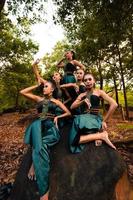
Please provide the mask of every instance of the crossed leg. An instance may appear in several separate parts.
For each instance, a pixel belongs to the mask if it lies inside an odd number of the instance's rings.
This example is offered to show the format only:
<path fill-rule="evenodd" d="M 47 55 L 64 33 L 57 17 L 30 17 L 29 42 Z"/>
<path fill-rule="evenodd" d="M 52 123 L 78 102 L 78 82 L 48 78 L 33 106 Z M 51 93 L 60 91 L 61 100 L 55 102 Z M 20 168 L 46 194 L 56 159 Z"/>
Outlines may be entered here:
<path fill-rule="evenodd" d="M 114 149 L 116 149 L 116 148 L 110 140 L 108 136 L 108 135 L 107 131 L 103 131 L 103 132 L 92 134 L 85 135 L 81 135 L 80 138 L 79 142 L 80 144 L 85 143 L 96 140 L 101 140 L 105 141 L 108 145 Z"/>

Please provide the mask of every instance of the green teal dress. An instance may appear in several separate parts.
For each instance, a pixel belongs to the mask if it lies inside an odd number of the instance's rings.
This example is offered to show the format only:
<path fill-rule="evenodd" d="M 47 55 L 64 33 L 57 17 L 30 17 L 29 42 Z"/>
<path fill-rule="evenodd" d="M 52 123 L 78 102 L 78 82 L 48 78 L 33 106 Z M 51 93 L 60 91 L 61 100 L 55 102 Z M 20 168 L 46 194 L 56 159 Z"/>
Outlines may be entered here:
<path fill-rule="evenodd" d="M 59 130 L 55 127 L 55 125 L 53 121 L 54 116 L 61 114 L 62 111 L 57 105 L 50 101 L 46 101 L 44 100 L 39 107 L 38 111 L 41 112 L 40 117 L 31 123 L 26 130 L 24 140 L 26 144 L 30 144 L 32 147 L 32 158 L 33 164 L 35 171 L 36 178 L 40 196 L 42 196 L 48 192 L 49 188 L 49 183 L 50 163 L 50 148 L 59 142 L 60 138 Z"/>
<path fill-rule="evenodd" d="M 65 73 L 63 77 L 63 84 L 71 83 L 75 83 L 76 81 L 74 74 L 74 71 L 76 71 L 76 66 L 71 63 L 67 63 L 64 68 L 64 73 Z"/>
<path fill-rule="evenodd" d="M 75 83 L 76 83 L 76 79 L 74 75 L 74 71 L 76 71 L 76 66 L 71 63 L 67 63 L 64 68 L 64 73 L 65 73 L 63 77 L 62 84 Z M 74 102 L 78 95 L 77 92 L 76 92 L 74 87 L 70 87 L 72 88 L 67 88 L 67 90 L 71 98 L 71 100 L 65 105 L 69 108 L 67 109 L 70 109 L 71 104 Z M 85 91 L 84 86 L 80 86 L 79 89 L 81 90 L 80 92 L 84 91 L 84 89 Z M 69 98 L 64 95 L 63 98 L 64 96 L 64 100 L 66 100 Z M 76 113 L 72 111 L 72 114 L 74 114 Z"/>
<path fill-rule="evenodd" d="M 84 134 L 94 133 L 98 132 L 101 128 L 102 124 L 102 118 L 101 114 L 96 111 L 99 109 L 100 99 L 98 96 L 92 94 L 90 97 L 86 97 L 89 98 L 91 107 L 90 106 L 90 110 L 87 114 L 86 107 L 84 104 L 81 108 L 80 111 L 82 114 L 78 115 L 75 115 L 73 122 L 72 127 L 70 131 L 69 137 L 69 141 L 70 151 L 73 153 L 78 153 L 82 151 L 85 148 L 86 144 L 79 144 L 80 135 L 86 135 Z"/>

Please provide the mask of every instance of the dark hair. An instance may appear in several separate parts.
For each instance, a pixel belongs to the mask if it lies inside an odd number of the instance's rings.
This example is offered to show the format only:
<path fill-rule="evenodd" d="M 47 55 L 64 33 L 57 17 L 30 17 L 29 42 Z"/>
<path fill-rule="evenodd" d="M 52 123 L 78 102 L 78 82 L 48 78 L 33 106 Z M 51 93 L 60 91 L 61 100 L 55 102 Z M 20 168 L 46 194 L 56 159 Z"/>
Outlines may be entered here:
<path fill-rule="evenodd" d="M 54 80 L 50 79 L 48 79 L 47 82 L 51 84 L 54 90 L 56 87 L 56 85 Z"/>
<path fill-rule="evenodd" d="M 51 78 L 53 81 L 53 77 L 55 73 L 61 74 L 60 75 L 62 79 L 62 75 L 59 71 L 55 71 L 51 74 Z"/>
<path fill-rule="evenodd" d="M 62 94 L 61 90 L 56 86 L 56 82 L 53 80 L 48 80 L 48 82 L 52 84 L 53 89 L 53 93 L 52 94 L 53 98 L 57 99 L 60 98 L 61 98 Z"/>
<path fill-rule="evenodd" d="M 75 52 L 73 50 L 69 51 L 73 54 L 72 57 L 73 61 L 76 57 Z"/>
<path fill-rule="evenodd" d="M 94 80 L 96 80 L 93 74 L 91 73 L 85 73 L 83 79 L 84 81 L 84 77 L 87 75 L 88 75 L 92 76 Z"/>
<path fill-rule="evenodd" d="M 39 94 L 43 93 L 44 84 L 42 82 L 36 89 L 36 93 Z M 51 84 L 53 89 L 57 88 L 56 87 L 56 86 L 55 82 L 50 79 L 49 78 L 46 82 L 50 83 Z"/>
<path fill-rule="evenodd" d="M 39 95 L 43 93 L 44 84 L 42 82 L 36 89 L 36 91 L 35 91 L 37 95 Z"/>

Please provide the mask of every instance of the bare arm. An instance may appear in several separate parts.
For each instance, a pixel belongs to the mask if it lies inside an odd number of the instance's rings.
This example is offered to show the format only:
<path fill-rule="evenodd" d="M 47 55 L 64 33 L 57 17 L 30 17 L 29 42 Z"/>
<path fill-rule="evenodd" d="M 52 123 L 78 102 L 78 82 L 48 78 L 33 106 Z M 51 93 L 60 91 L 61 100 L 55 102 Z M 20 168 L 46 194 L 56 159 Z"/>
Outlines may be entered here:
<path fill-rule="evenodd" d="M 71 115 L 70 111 L 68 110 L 62 102 L 56 99 L 53 99 L 52 101 L 61 108 L 64 112 L 64 113 L 58 116 L 54 117 L 54 122 L 57 129 L 58 127 L 58 119 L 61 118 L 66 117 Z"/>
<path fill-rule="evenodd" d="M 75 87 L 76 85 L 76 83 L 66 83 L 68 84 L 64 84 L 60 85 L 60 88 L 64 88 Z"/>
<path fill-rule="evenodd" d="M 86 96 L 86 92 L 81 94 L 77 97 L 77 98 L 73 103 L 70 108 L 73 109 L 77 108 L 78 107 L 85 102 L 85 98 L 83 101 L 82 98 Z"/>
<path fill-rule="evenodd" d="M 112 98 L 104 92 L 105 91 L 100 90 L 100 95 L 104 100 L 108 102 L 110 106 L 108 111 L 106 115 L 105 116 L 103 121 L 105 122 L 108 121 L 108 120 L 111 116 L 117 107 L 117 104 L 113 98 Z"/>
<path fill-rule="evenodd" d="M 66 117 L 71 115 L 71 113 L 70 112 L 62 102 L 56 99 L 53 99 L 53 102 L 57 104 L 55 105 L 58 105 L 64 112 L 64 113 L 56 117 L 59 119 L 60 118 Z"/>
<path fill-rule="evenodd" d="M 72 100 L 71 96 L 70 95 L 66 89 L 64 88 L 62 88 L 64 91 L 66 95 L 66 97 L 68 97 L 64 102 L 63 101 L 64 105 L 68 103 L 68 102 Z"/>
<path fill-rule="evenodd" d="M 38 64 L 40 61 L 38 58 L 32 65 L 33 71 L 37 80 L 38 81 L 40 77 L 39 71 L 38 68 Z"/>
<path fill-rule="evenodd" d="M 39 73 L 38 66 L 38 64 L 40 61 L 38 58 L 33 64 L 32 66 L 34 74 L 35 74 L 36 79 L 38 83 L 38 84 L 42 84 L 40 83 L 45 84 L 46 82 L 46 80 L 41 77 Z"/>
<path fill-rule="evenodd" d="M 20 93 L 21 94 L 27 98 L 32 100 L 38 102 L 42 100 L 42 97 L 38 96 L 33 94 L 32 91 L 38 87 L 38 85 L 33 85 L 35 86 L 31 86 L 27 88 L 21 90 Z"/>
<path fill-rule="evenodd" d="M 73 60 L 73 64 L 80 67 L 80 69 L 85 70 L 85 66 L 78 61 L 77 60 Z"/>
<path fill-rule="evenodd" d="M 63 59 L 59 61 L 57 65 L 57 67 L 62 68 L 64 67 L 64 59 Z"/>
<path fill-rule="evenodd" d="M 67 117 L 71 115 L 71 114 L 70 112 L 67 108 L 61 101 L 57 100 L 56 99 L 56 104 L 65 112 L 63 114 L 58 116 L 58 118 Z"/>

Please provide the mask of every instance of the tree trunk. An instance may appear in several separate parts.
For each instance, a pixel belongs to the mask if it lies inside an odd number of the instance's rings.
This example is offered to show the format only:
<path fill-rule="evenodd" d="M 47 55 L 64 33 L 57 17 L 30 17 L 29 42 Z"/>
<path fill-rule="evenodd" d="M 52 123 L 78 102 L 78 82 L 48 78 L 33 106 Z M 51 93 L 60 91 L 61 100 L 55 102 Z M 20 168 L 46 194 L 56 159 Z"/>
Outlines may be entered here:
<path fill-rule="evenodd" d="M 127 100 L 126 90 L 124 77 L 123 68 L 121 57 L 121 53 L 120 52 L 119 47 L 117 44 L 116 46 L 118 54 L 119 63 L 120 67 L 121 77 L 123 87 L 123 91 L 124 97 L 125 105 L 126 117 L 128 121 L 129 118 L 129 114 Z"/>
<path fill-rule="evenodd" d="M 100 60 L 98 60 L 97 65 L 98 70 L 100 79 L 100 88 L 102 91 L 103 87 L 103 79 L 101 65 Z"/>
<path fill-rule="evenodd" d="M 18 103 L 19 95 L 19 90 L 18 90 L 16 95 L 15 104 L 15 108 L 17 111 L 18 107 Z"/>
<path fill-rule="evenodd" d="M 100 60 L 98 59 L 97 63 L 98 73 L 99 71 L 100 83 L 100 88 L 102 91 L 103 87 L 103 79 L 101 65 Z M 103 110 L 104 113 L 105 111 L 104 98 L 103 100 L 102 98 L 101 102 Z"/>
<path fill-rule="evenodd" d="M 113 80 L 115 89 L 115 93 L 116 101 L 119 107 L 119 103 L 118 92 L 117 87 L 116 78 L 113 72 Z"/>

